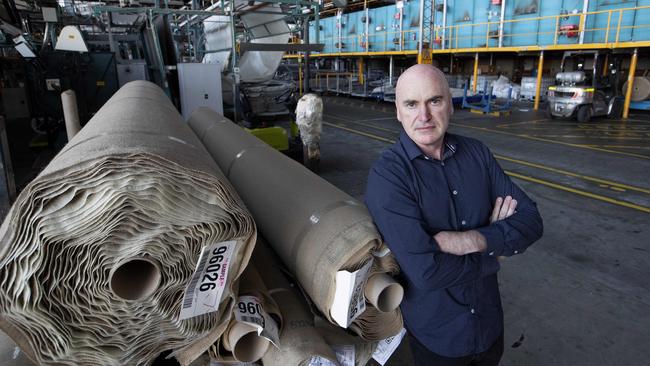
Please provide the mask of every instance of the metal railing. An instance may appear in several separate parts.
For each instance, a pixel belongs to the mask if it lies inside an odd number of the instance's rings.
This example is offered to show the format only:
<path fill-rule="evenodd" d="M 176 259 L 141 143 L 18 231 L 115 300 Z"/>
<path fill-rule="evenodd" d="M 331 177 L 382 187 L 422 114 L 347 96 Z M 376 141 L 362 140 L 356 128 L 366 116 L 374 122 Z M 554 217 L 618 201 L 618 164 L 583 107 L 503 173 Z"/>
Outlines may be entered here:
<path fill-rule="evenodd" d="M 445 28 L 440 27 L 436 29 L 434 39 L 437 40 L 438 48 L 443 47 L 441 43 L 445 42 L 445 49 L 482 48 L 498 48 L 498 40 L 501 36 L 503 40 L 503 47 L 548 46 L 562 47 L 567 45 L 596 44 L 607 44 L 612 48 L 624 42 L 637 42 L 650 41 L 650 33 L 641 33 L 650 29 L 650 6 L 641 6 L 637 7 L 604 10 L 573 14 L 565 14 L 517 19 L 504 20 L 504 34 L 499 34 L 499 21 L 478 23 L 451 25 Z M 639 11 L 643 11 L 646 16 L 635 16 Z M 442 39 L 443 33 L 447 39 Z"/>
<path fill-rule="evenodd" d="M 367 37 L 365 34 L 352 35 L 343 37 L 331 37 L 321 38 L 322 43 L 324 43 L 326 48 L 322 53 L 337 53 L 360 52 L 366 52 L 365 42 L 368 42 L 368 52 L 396 51 L 397 50 L 417 50 L 417 30 L 405 30 L 401 31 L 369 33 Z M 406 46 L 410 44 L 414 45 L 411 48 Z M 327 50 L 328 46 L 334 50 Z M 393 51 L 391 47 L 395 48 Z"/>

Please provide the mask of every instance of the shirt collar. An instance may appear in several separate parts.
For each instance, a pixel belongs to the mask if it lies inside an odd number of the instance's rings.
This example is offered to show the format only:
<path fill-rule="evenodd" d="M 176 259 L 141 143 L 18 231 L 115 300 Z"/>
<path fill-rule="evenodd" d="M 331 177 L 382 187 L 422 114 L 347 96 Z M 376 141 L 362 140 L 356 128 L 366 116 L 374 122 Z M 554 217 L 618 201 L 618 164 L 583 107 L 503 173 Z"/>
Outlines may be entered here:
<path fill-rule="evenodd" d="M 425 156 L 420 149 L 411 138 L 407 135 L 405 131 L 401 131 L 399 139 L 406 152 L 408 159 L 412 160 L 420 156 Z M 448 158 L 454 155 L 457 150 L 457 141 L 454 135 L 446 132 L 444 139 L 443 151 L 442 158 L 443 161 Z"/>

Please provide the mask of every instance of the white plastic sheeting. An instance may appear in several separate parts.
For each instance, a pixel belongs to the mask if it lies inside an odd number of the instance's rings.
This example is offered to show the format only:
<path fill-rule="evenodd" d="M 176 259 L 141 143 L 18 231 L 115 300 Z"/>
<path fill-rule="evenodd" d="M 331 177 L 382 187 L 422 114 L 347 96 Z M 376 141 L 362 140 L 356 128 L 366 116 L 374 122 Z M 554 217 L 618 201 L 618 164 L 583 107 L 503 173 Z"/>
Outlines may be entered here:
<path fill-rule="evenodd" d="M 492 88 L 492 94 L 498 98 L 518 98 L 521 87 L 517 84 L 511 83 L 507 77 L 500 75 L 499 78 L 491 83 Z"/>
<path fill-rule="evenodd" d="M 227 69 L 229 63 L 232 45 L 232 33 L 230 23 L 230 18 L 227 16 L 216 15 L 208 18 L 203 22 L 204 26 L 204 31 L 206 43 L 205 45 L 206 51 L 214 51 L 224 49 L 224 51 L 206 53 L 203 59 L 203 63 L 220 63 L 223 67 L 222 71 Z"/>
<path fill-rule="evenodd" d="M 287 43 L 290 39 L 288 25 L 284 19 L 285 15 L 277 4 L 272 4 L 263 8 L 264 14 L 251 12 L 241 16 L 241 20 L 252 38 L 250 43 Z M 258 83 L 271 80 L 281 61 L 284 51 L 248 51 L 243 54 L 238 63 L 241 81 L 245 83 Z M 206 38 L 206 50 L 217 50 L 227 48 L 232 48 L 232 33 L 229 23 L 220 23 L 229 18 L 225 16 L 214 16 L 204 20 L 204 26 Z M 221 61 L 226 66 L 230 57 L 230 51 L 213 53 L 207 53 L 202 62 L 207 63 L 213 63 L 215 59 Z M 277 15 L 266 13 L 268 12 L 277 12 Z"/>
<path fill-rule="evenodd" d="M 296 124 L 298 125 L 303 143 L 306 146 L 317 146 L 319 143 L 322 130 L 322 120 L 323 106 L 322 99 L 316 94 L 309 93 L 300 98 L 297 104 L 296 111 Z"/>

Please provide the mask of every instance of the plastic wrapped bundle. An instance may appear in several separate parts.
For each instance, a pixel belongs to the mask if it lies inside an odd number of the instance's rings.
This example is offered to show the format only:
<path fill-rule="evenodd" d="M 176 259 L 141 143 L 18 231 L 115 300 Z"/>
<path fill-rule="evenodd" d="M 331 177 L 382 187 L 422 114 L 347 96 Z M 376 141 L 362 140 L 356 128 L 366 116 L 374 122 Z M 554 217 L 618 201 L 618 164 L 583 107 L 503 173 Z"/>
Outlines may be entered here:
<path fill-rule="evenodd" d="M 0 229 L 0 325 L 37 364 L 97 365 L 149 364 L 163 351 L 171 349 L 181 364 L 188 364 L 217 340 L 228 324 L 237 292 L 233 285 L 250 258 L 256 235 L 254 222 L 234 190 L 162 91 L 152 83 L 136 80 L 118 91 L 19 196 Z M 180 320 L 180 312 L 194 310 L 198 302 L 191 296 L 185 296 L 185 290 L 200 285 L 209 290 L 220 286 L 223 292 L 215 296 L 214 311 Z M 204 279 L 192 275 L 201 256 L 200 267 L 220 265 L 218 283 L 204 283 Z M 203 253 L 215 244 L 221 257 Z"/>
<path fill-rule="evenodd" d="M 199 137 L 240 195 L 253 215 L 261 233 L 318 308 L 329 321 L 347 327 L 364 309 L 363 287 L 374 259 L 373 254 L 381 248 L 380 237 L 365 206 L 294 161 L 268 146 L 227 119 L 207 108 L 199 108 L 190 116 L 189 125 Z M 395 334 L 401 330 L 401 318 L 398 311 L 393 311 L 400 301 L 393 301 L 394 309 L 381 309 L 395 321 L 370 323 L 365 321 L 355 327 L 361 335 L 369 339 L 374 334 Z M 337 302 L 336 296 L 344 286 L 339 276 L 344 271 L 352 277 L 349 293 L 341 296 L 343 302 Z"/>
<path fill-rule="evenodd" d="M 307 150 L 307 159 L 320 159 L 320 151 L 319 147 L 320 137 L 322 130 L 322 116 L 323 106 L 322 99 L 316 94 L 309 93 L 301 97 L 298 102 L 296 108 L 296 123 L 299 128 L 302 141 Z"/>

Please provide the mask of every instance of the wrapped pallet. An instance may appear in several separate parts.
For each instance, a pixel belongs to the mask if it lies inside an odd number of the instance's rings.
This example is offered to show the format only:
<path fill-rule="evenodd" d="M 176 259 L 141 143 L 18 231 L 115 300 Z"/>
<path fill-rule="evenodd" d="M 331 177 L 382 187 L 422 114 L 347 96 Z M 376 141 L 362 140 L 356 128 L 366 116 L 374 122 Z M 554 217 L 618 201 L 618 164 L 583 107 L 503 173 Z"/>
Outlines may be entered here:
<path fill-rule="evenodd" d="M 67 365 L 119 365 L 150 364 L 162 351 L 171 350 L 181 364 L 186 365 L 208 349 L 222 334 L 229 322 L 237 292 L 235 283 L 249 260 L 256 238 L 254 222 L 234 190 L 160 88 L 149 82 L 135 81 L 120 89 L 34 180 L 22 191 L 0 229 L 0 325 L 36 363 Z"/>
<path fill-rule="evenodd" d="M 380 285 L 378 301 L 391 304 L 376 311 L 377 304 L 368 304 L 370 317 L 362 319 L 367 304 L 363 295 L 370 272 L 377 267 L 374 255 L 381 251 L 382 245 L 380 237 L 365 206 L 294 161 L 268 146 L 224 117 L 206 108 L 199 108 L 192 115 L 189 124 L 236 189 L 253 215 L 260 231 L 318 308 L 329 321 L 356 330 L 362 337 L 379 340 L 395 334 L 400 331 L 402 325 L 401 316 L 397 307 L 402 298 L 399 291 L 382 291 L 400 285 L 374 282 Z M 382 299 L 387 296 L 394 297 L 387 302 Z"/>

